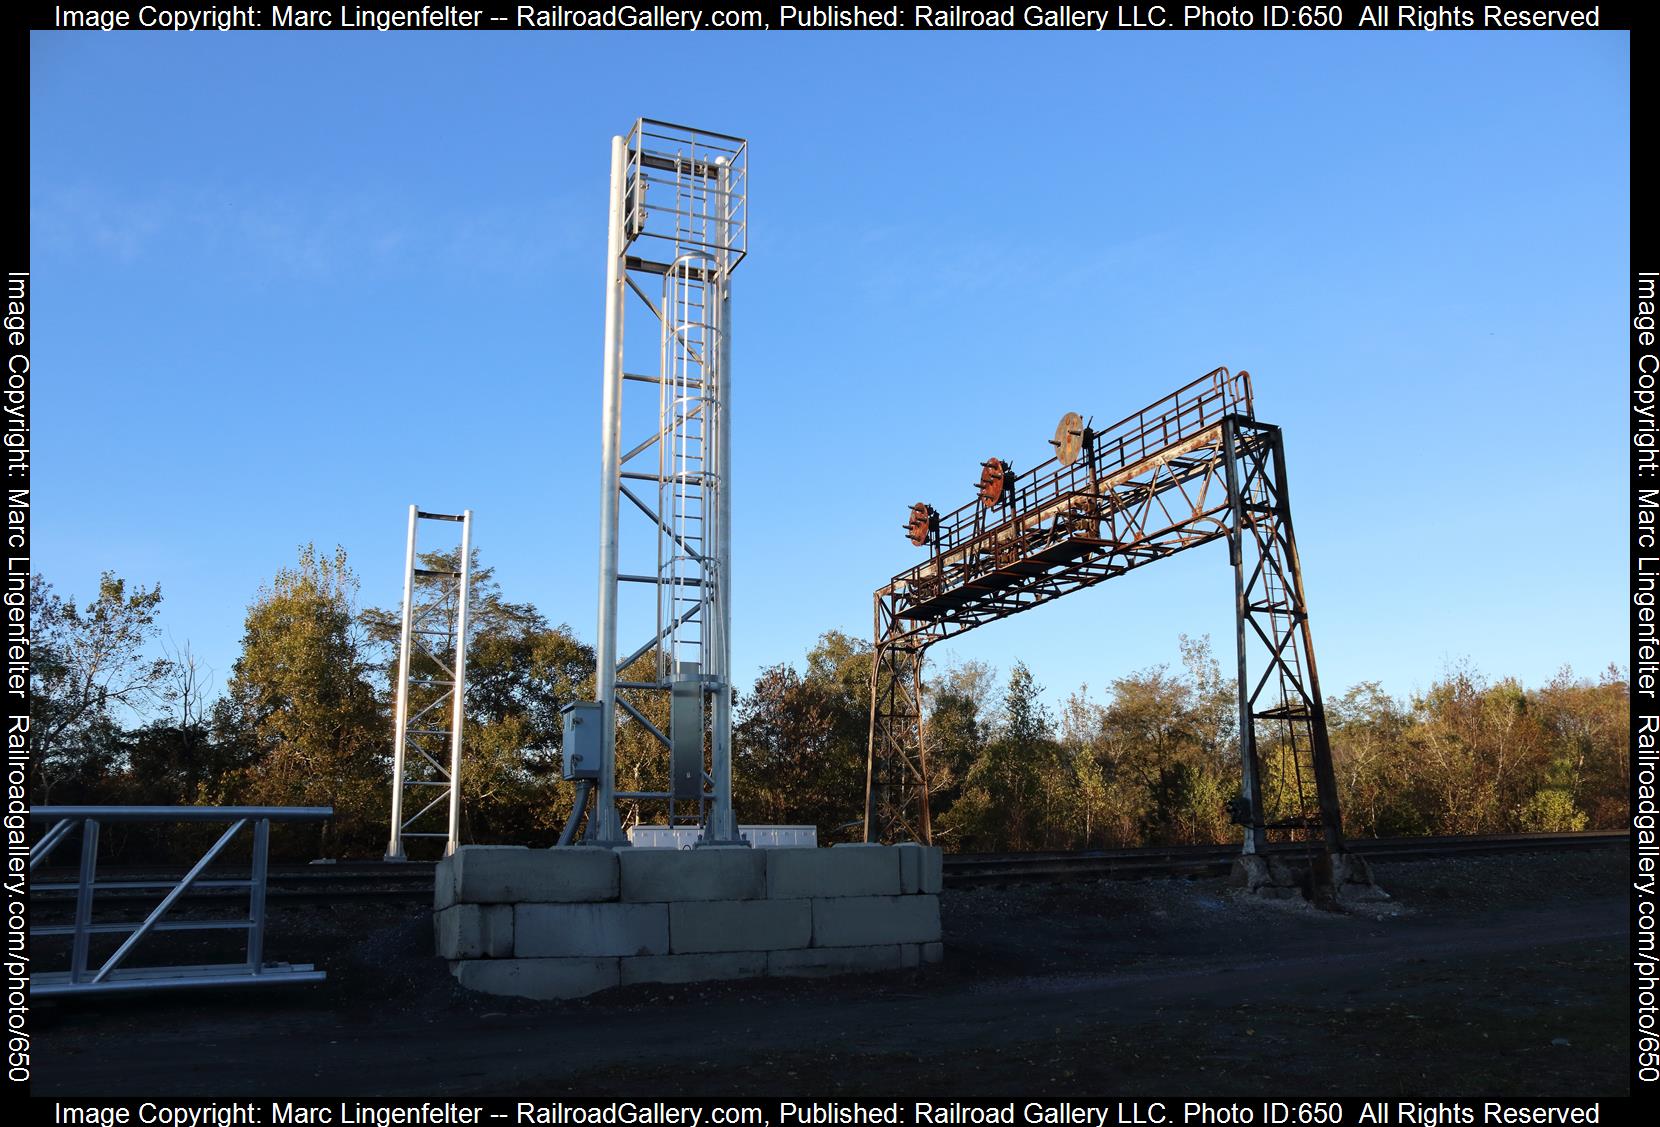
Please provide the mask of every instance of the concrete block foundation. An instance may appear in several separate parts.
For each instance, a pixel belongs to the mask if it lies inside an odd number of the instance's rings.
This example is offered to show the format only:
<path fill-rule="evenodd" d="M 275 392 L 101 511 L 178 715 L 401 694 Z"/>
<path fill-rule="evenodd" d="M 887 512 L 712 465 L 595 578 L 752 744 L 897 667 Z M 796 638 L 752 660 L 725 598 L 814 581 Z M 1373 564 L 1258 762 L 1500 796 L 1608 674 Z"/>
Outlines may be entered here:
<path fill-rule="evenodd" d="M 509 905 L 455 905 L 434 913 L 435 939 L 439 956 L 452 960 L 488 957 L 507 957 L 513 955 L 514 911 Z"/>
<path fill-rule="evenodd" d="M 619 984 L 619 960 L 614 958 L 512 958 L 463 960 L 452 964 L 452 972 L 463 987 L 487 993 L 541 999 L 557 999 L 581 997 Z"/>
<path fill-rule="evenodd" d="M 669 904 L 660 904 L 603 903 L 522 903 L 515 906 L 513 956 L 521 958 L 562 957 L 609 957 L 666 955 L 669 951 Z"/>
<path fill-rule="evenodd" d="M 831 897 L 892 896 L 901 893 L 900 848 L 880 845 L 846 845 L 823 849 L 777 849 L 767 852 L 767 895 L 772 899 Z"/>
<path fill-rule="evenodd" d="M 940 941 L 941 929 L 937 896 L 917 894 L 910 896 L 887 896 L 813 899 L 813 942 L 817 947 L 854 947 L 893 942 L 910 943 L 930 943 Z"/>
<path fill-rule="evenodd" d="M 746 847 L 714 847 L 687 850 L 625 849 L 617 851 L 621 881 L 621 899 L 633 902 L 743 900 L 765 899 L 767 895 L 766 855 L 763 850 Z"/>
<path fill-rule="evenodd" d="M 1317 875 L 1324 878 L 1320 887 L 1328 887 L 1338 903 L 1389 900 L 1388 894 L 1376 885 L 1364 859 L 1352 853 L 1339 854 L 1328 858 L 1323 852 L 1315 856 L 1315 866 L 1330 866 L 1318 873 L 1297 859 L 1246 853 L 1235 860 L 1230 877 L 1231 881 L 1251 895 L 1267 899 L 1314 899 Z"/>
<path fill-rule="evenodd" d="M 804 899 L 785 900 L 684 902 L 670 905 L 671 949 L 676 953 L 705 953 L 725 951 L 758 951 L 809 946 L 812 938 L 813 920 L 812 902 Z"/>
<path fill-rule="evenodd" d="M 901 893 L 908 895 L 920 894 L 937 895 L 941 892 L 943 881 L 943 862 L 941 849 L 920 846 L 914 843 L 902 843 L 896 847 L 900 859 Z"/>
<path fill-rule="evenodd" d="M 523 847 L 467 846 L 444 859 L 438 864 L 435 881 L 435 908 L 440 909 L 456 904 L 495 904 L 604 901 L 617 899 L 619 886 L 618 863 L 615 851 L 593 847 L 575 847 L 558 851 L 561 856 L 554 856 L 554 851 Z"/>
<path fill-rule="evenodd" d="M 437 866 L 434 923 L 437 948 L 462 986 L 490 993 L 539 998 L 575 998 L 620 985 L 779 976 L 793 977 L 893 971 L 938 962 L 943 959 L 938 898 L 942 863 L 939 849 L 910 844 L 898 846 L 842 846 L 830 848 L 652 850 L 577 848 L 464 847 Z"/>

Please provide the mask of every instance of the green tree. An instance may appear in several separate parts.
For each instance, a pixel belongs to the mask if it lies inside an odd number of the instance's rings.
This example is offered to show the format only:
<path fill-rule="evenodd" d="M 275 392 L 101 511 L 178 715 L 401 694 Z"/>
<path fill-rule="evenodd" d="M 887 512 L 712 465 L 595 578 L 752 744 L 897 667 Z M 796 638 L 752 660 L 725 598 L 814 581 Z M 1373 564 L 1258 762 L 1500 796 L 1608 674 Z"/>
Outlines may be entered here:
<path fill-rule="evenodd" d="M 869 680 L 872 656 L 868 646 L 836 630 L 823 634 L 807 654 L 804 673 L 785 663 L 763 670 L 751 691 L 739 699 L 734 730 L 734 801 L 742 820 L 759 819 L 785 824 L 814 824 L 822 839 L 834 836 L 862 815 L 869 715 Z"/>
<path fill-rule="evenodd" d="M 462 772 L 462 836 L 464 841 L 551 844 L 569 813 L 573 792 L 562 784 L 559 768 L 562 738 L 561 707 L 593 695 L 594 654 L 565 624 L 552 625 L 534 605 L 506 600 L 491 568 L 482 565 L 476 548 L 469 565 L 468 630 Z M 383 709 L 390 715 L 403 608 L 364 610 L 361 623 L 373 645 L 373 662 Z M 450 573 L 459 567 L 459 549 L 422 554 L 421 568 Z M 451 704 L 445 700 L 429 713 L 434 727 L 448 730 Z M 389 720 L 384 739 L 390 753 L 392 732 Z"/>
<path fill-rule="evenodd" d="M 1558 760 L 1553 765 L 1553 769 L 1545 784 L 1524 802 L 1517 812 L 1518 828 L 1525 832 L 1544 832 L 1549 833 L 1578 832 L 1586 829 L 1589 817 L 1575 805 L 1571 775 L 1565 760 Z"/>
<path fill-rule="evenodd" d="M 1550 743 L 1555 786 L 1569 794 L 1576 810 L 1583 812 L 1587 827 L 1612 830 L 1625 823 L 1629 799 L 1630 709 L 1629 686 L 1621 669 L 1610 665 L 1595 682 L 1579 679 L 1566 666 L 1535 695 L 1536 713 Z"/>
<path fill-rule="evenodd" d="M 1218 774 L 1189 758 L 1174 760 L 1162 765 L 1149 791 L 1150 805 L 1143 818 L 1146 839 L 1155 843 L 1206 844 L 1223 840 L 1221 813 L 1229 793 Z"/>
<path fill-rule="evenodd" d="M 745 818 L 775 824 L 814 824 L 825 837 L 850 818 L 857 805 L 853 795 L 854 761 L 846 717 L 832 685 L 821 678 L 805 677 L 790 665 L 780 664 L 762 671 L 750 693 L 741 698 L 735 738 L 738 744 L 735 786 L 738 806 Z"/>
<path fill-rule="evenodd" d="M 319 843 L 325 855 L 343 852 L 373 853 L 383 842 L 387 807 L 389 719 L 376 700 L 356 608 L 358 583 L 341 548 L 325 556 L 306 544 L 295 567 L 282 569 L 258 592 L 245 617 L 243 644 L 224 696 L 215 708 L 216 736 L 238 748 L 250 765 L 225 781 L 226 796 L 270 805 L 330 805 L 335 817 L 321 828 Z"/>
<path fill-rule="evenodd" d="M 939 819 L 945 832 L 955 836 L 964 850 L 1030 849 L 1048 843 L 1064 787 L 1052 720 L 1041 699 L 1041 689 L 1024 663 L 1017 662 L 1012 666 L 994 730 L 965 774 L 961 796 Z"/>
<path fill-rule="evenodd" d="M 1182 633 L 1178 640 L 1189 692 L 1187 705 L 1191 718 L 1189 726 L 1207 757 L 1216 767 L 1238 769 L 1238 699 L 1235 679 L 1223 677 L 1208 634 L 1195 639 Z"/>
<path fill-rule="evenodd" d="M 1432 832 L 1451 834 L 1493 833 L 1515 828 L 1514 814 L 1532 793 L 1532 781 L 1543 764 L 1544 741 L 1526 691 L 1512 678 L 1491 685 L 1467 662 L 1455 666 L 1412 703 L 1415 722 L 1409 735 L 1410 753 L 1426 794 L 1426 811 Z"/>
<path fill-rule="evenodd" d="M 1326 715 L 1345 833 L 1354 836 L 1387 836 L 1428 832 L 1429 823 L 1423 813 L 1423 794 L 1406 751 L 1411 718 L 1406 709 L 1372 680 L 1352 686 L 1342 696 L 1327 699 Z"/>
<path fill-rule="evenodd" d="M 1100 843 L 1121 844 L 1125 839 L 1120 827 L 1114 825 L 1113 802 L 1122 792 L 1113 785 L 1114 766 L 1107 754 L 1102 734 L 1104 708 L 1090 698 L 1086 684 L 1069 694 L 1061 709 L 1058 738 L 1077 785 L 1074 818 L 1082 821 L 1080 847 L 1091 848 Z"/>
<path fill-rule="evenodd" d="M 1183 639 L 1186 676 L 1174 674 L 1164 665 L 1116 678 L 1100 720 L 1100 734 L 1117 786 L 1138 790 L 1126 816 L 1134 816 L 1139 839 L 1153 843 L 1227 841 L 1234 833 L 1226 820 L 1226 799 L 1238 789 L 1237 721 L 1233 718 L 1232 683 L 1223 679 L 1206 643 Z"/>
<path fill-rule="evenodd" d="M 41 574 L 31 575 L 29 611 L 32 646 L 30 680 L 33 790 L 40 805 L 71 798 L 91 799 L 101 796 L 121 760 L 120 731 L 123 712 L 141 711 L 159 699 L 172 667 L 167 658 L 145 654 L 157 633 L 156 617 L 162 596 L 158 585 L 128 589 L 126 581 L 106 570 L 101 577 L 98 596 L 84 605 L 58 597 Z"/>
<path fill-rule="evenodd" d="M 511 604 L 515 610 L 474 635 L 469 645 L 467 722 L 464 732 L 463 816 L 469 842 L 553 842 L 568 813 L 574 792 L 561 782 L 562 720 L 559 710 L 567 703 L 593 697 L 594 659 L 592 648 L 577 639 L 567 625 L 551 625 L 529 604 Z"/>
<path fill-rule="evenodd" d="M 972 764 L 982 755 L 991 725 L 988 715 L 994 690 L 995 671 L 983 662 L 971 661 L 947 667 L 927 684 L 925 702 L 925 735 L 934 813 L 943 817 L 960 798 Z M 950 817 L 935 825 L 936 840 L 949 844 L 952 840 Z"/>
<path fill-rule="evenodd" d="M 211 805 L 223 779 L 246 767 L 246 746 L 235 741 L 223 742 L 215 738 L 212 722 L 213 703 L 206 673 L 188 644 L 169 654 L 170 669 L 160 688 L 163 715 L 128 735 L 126 801 L 142 804 Z"/>

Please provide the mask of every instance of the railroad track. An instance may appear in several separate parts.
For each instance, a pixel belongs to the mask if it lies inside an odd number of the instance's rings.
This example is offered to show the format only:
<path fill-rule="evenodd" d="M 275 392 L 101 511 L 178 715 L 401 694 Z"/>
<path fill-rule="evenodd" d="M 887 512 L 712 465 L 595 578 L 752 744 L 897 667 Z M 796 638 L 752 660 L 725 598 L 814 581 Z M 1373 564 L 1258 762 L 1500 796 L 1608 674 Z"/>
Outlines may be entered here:
<path fill-rule="evenodd" d="M 427 862 L 362 862 L 271 867 L 268 873 L 267 901 L 273 905 L 351 901 L 430 901 L 433 895 L 434 864 Z M 99 887 L 94 902 L 99 906 L 153 904 L 181 875 L 180 871 L 143 867 L 122 867 L 106 864 L 99 867 Z M 185 903 L 247 903 L 246 888 L 195 887 L 180 899 Z M 43 891 L 31 886 L 30 903 L 49 906 L 74 904 L 74 888 Z M 75 870 L 49 866 L 31 874 L 31 884 L 75 884 Z M 248 870 L 210 868 L 200 880 L 208 885 L 217 880 L 247 880 Z M 102 889 L 105 881 L 115 884 L 122 882 L 154 882 L 155 889 Z"/>
<path fill-rule="evenodd" d="M 953 888 L 1002 883 L 1225 875 L 1238 854 L 1238 845 L 1214 846 L 1145 847 L 1116 850 L 987 854 L 947 854 L 944 859 L 944 882 Z M 432 897 L 433 865 L 420 862 L 351 862 L 338 864 L 272 867 L 267 898 L 273 905 L 351 901 L 422 902 Z M 1398 861 L 1505 852 L 1582 850 L 1613 847 L 1630 839 L 1624 832 L 1351 839 L 1350 849 L 1370 859 Z M 98 905 L 154 903 L 162 891 L 112 890 L 97 894 Z M 174 880 L 178 873 L 105 867 L 99 875 L 108 880 Z M 208 888 L 189 893 L 184 899 L 194 902 L 246 901 L 245 890 Z M 42 906 L 68 905 L 74 892 L 34 891 L 30 899 Z M 35 874 L 37 883 L 74 881 L 74 871 L 56 868 Z M 1303 853 L 1302 845 L 1276 845 L 1273 850 L 1295 858 Z M 204 879 L 246 877 L 246 873 L 211 871 Z"/>
<path fill-rule="evenodd" d="M 1056 881 L 1098 879 L 1132 879 L 1138 877 L 1225 875 L 1240 852 L 1237 845 L 1209 846 L 1149 847 L 1115 850 L 1047 853 L 949 854 L 944 858 L 945 883 L 953 886 L 1030 881 Z M 1630 840 L 1626 832 L 1555 833 L 1373 839 L 1350 839 L 1350 850 L 1372 860 L 1405 861 L 1467 855 L 1533 851 L 1567 851 L 1613 847 Z M 1293 858 L 1303 855 L 1306 847 L 1296 843 L 1273 845 L 1270 852 Z"/>

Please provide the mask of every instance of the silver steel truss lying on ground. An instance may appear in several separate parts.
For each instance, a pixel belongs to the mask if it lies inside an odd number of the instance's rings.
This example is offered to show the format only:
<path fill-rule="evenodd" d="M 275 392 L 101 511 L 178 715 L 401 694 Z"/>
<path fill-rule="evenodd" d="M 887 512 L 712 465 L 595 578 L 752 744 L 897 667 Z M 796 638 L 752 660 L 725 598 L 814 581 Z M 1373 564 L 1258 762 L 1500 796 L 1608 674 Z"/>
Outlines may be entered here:
<path fill-rule="evenodd" d="M 38 869 L 60 845 L 78 834 L 81 841 L 78 877 L 74 883 L 33 883 L 36 891 L 75 891 L 73 921 L 66 924 L 32 924 L 29 930 L 32 949 L 40 952 L 39 938 L 70 937 L 69 968 L 62 971 L 34 971 L 31 988 L 34 998 L 191 987 L 316 982 L 327 976 L 309 964 L 266 963 L 264 941 L 270 827 L 273 822 L 322 821 L 332 816 L 332 808 L 49 806 L 30 811 L 31 821 L 51 823 L 29 854 L 29 870 Z M 101 826 L 118 823 L 229 823 L 228 827 L 178 880 L 99 881 L 98 860 Z M 238 931 L 245 934 L 244 959 L 234 963 L 133 966 L 131 959 L 147 939 L 160 933 Z M 171 910 L 193 889 L 248 889 L 247 915 L 230 919 L 168 919 Z M 156 891 L 162 895 L 142 920 L 94 920 L 98 892 Z M 246 829 L 252 836 L 249 876 L 203 878 L 205 872 Z M 100 936 L 126 936 L 96 969 L 91 962 L 91 945 Z"/>

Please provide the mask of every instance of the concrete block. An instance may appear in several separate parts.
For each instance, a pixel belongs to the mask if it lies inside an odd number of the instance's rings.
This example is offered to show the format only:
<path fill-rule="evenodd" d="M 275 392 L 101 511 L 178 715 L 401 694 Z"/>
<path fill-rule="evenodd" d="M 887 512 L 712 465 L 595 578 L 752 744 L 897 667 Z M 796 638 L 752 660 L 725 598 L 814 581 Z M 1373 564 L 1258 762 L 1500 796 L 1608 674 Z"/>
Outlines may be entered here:
<path fill-rule="evenodd" d="M 513 955 L 514 910 L 511 905 L 474 905 L 458 904 L 435 913 L 434 924 L 437 955 L 450 960 L 490 957 L 507 957 Z"/>
<path fill-rule="evenodd" d="M 845 947 L 892 943 L 930 943 L 939 941 L 941 936 L 938 896 L 918 895 L 912 896 L 814 898 L 813 903 L 813 947 Z"/>
<path fill-rule="evenodd" d="M 809 945 L 812 933 L 813 916 L 811 900 L 690 901 L 668 904 L 670 949 L 675 954 L 741 951 L 767 951 L 785 948 L 803 948 Z"/>
<path fill-rule="evenodd" d="M 1350 853 L 1342 853 L 1332 857 L 1332 878 L 1338 900 L 1362 902 L 1377 902 L 1391 899 L 1388 893 L 1377 885 L 1369 865 L 1363 857 Z"/>
<path fill-rule="evenodd" d="M 515 958 L 504 959 L 464 960 L 454 964 L 453 973 L 462 987 L 487 993 L 542 999 L 556 999 L 580 997 L 619 985 L 619 958 Z"/>
<path fill-rule="evenodd" d="M 914 968 L 923 965 L 939 963 L 943 961 L 943 943 L 916 944 L 912 943 L 901 944 L 902 962 L 905 967 Z M 826 948 L 826 950 L 838 950 L 835 948 Z"/>
<path fill-rule="evenodd" d="M 628 849 L 620 851 L 619 862 L 621 899 L 626 902 L 653 902 L 763 899 L 767 896 L 766 855 L 761 849 L 741 847 L 713 847 L 683 850 Z"/>
<path fill-rule="evenodd" d="M 641 983 L 684 983 L 757 977 L 766 974 L 767 956 L 762 952 L 732 952 L 728 953 L 626 957 L 621 960 L 621 984 L 626 985 Z"/>
<path fill-rule="evenodd" d="M 463 846 L 457 853 L 445 856 L 435 865 L 434 910 L 440 911 L 459 902 L 459 875 L 462 855 L 475 856 L 487 853 L 509 853 L 524 854 L 528 852 L 527 846 Z"/>
<path fill-rule="evenodd" d="M 942 850 L 938 847 L 924 846 L 917 843 L 900 843 L 894 847 L 900 856 L 901 894 L 919 894 L 938 895 L 942 890 L 943 862 Z"/>
<path fill-rule="evenodd" d="M 447 855 L 440 860 L 435 867 L 434 899 L 433 904 L 435 912 L 441 911 L 456 903 L 455 870 L 454 855 Z"/>
<path fill-rule="evenodd" d="M 514 953 L 519 958 L 661 955 L 669 952 L 669 918 L 667 905 L 608 903 L 580 904 L 524 904 L 515 906 Z"/>
<path fill-rule="evenodd" d="M 1244 887 L 1248 893 L 1275 898 L 1284 890 L 1294 895 L 1300 895 L 1304 879 L 1292 867 L 1279 858 L 1255 854 L 1244 854 L 1236 858 L 1230 872 L 1230 882 Z"/>
<path fill-rule="evenodd" d="M 904 964 L 900 944 L 774 951 L 768 954 L 768 974 L 772 976 L 811 976 L 888 971 L 902 969 Z"/>
<path fill-rule="evenodd" d="M 817 849 L 793 848 L 769 850 L 767 858 L 768 895 L 772 898 L 894 896 L 900 893 L 900 863 L 897 849 L 891 846 L 859 845 Z"/>
<path fill-rule="evenodd" d="M 614 850 L 592 847 L 573 847 L 553 849 L 463 846 L 449 859 L 454 882 L 453 901 L 463 903 L 523 903 L 597 902 L 617 899 L 619 885 L 617 856 Z"/>

